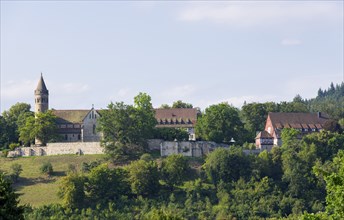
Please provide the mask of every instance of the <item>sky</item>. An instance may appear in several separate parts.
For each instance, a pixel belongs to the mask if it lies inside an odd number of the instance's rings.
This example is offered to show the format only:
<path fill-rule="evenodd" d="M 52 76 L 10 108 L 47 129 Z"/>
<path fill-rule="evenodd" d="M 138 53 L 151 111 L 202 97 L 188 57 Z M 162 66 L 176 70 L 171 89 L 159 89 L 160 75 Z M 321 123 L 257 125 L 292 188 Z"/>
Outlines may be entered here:
<path fill-rule="evenodd" d="M 154 108 L 180 100 L 190 103 L 203 110 L 210 105 L 226 102 L 240 108 L 244 102 L 290 101 L 298 94 L 307 99 L 316 97 L 319 88 L 327 89 L 331 82 L 338 84 L 342 82 L 344 77 L 343 62 L 344 32 L 343 15 L 344 6 L 342 1 L 183 1 L 1 1 L 1 32 L 0 37 L 1 63 L 0 112 L 7 110 L 18 101 L 34 105 L 34 90 L 42 73 L 49 91 L 49 107 L 56 109 L 89 109 L 94 105 L 98 109 L 105 109 L 109 103 L 122 101 L 128 104 L 133 104 L 133 97 L 140 92 L 144 92 L 151 96 Z"/>

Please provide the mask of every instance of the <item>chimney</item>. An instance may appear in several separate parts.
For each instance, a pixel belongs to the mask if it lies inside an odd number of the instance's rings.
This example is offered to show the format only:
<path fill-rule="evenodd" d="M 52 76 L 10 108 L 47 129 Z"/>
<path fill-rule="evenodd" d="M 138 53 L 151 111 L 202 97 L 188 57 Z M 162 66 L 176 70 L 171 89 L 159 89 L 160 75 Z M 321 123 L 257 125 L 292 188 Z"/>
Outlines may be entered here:
<path fill-rule="evenodd" d="M 316 113 L 318 114 L 318 118 L 319 118 L 323 117 L 321 116 L 321 112 Z"/>

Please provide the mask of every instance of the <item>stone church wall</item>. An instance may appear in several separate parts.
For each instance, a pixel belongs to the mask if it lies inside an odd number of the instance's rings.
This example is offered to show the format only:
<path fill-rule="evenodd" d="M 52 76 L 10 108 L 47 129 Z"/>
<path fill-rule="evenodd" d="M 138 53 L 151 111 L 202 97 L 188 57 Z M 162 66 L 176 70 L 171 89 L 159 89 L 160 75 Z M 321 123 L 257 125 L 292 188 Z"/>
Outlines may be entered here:
<path fill-rule="evenodd" d="M 92 109 L 86 116 L 83 122 L 82 135 L 83 141 L 87 142 L 91 142 L 100 141 L 100 134 L 101 133 L 97 132 L 97 118 L 99 118 L 100 117 L 96 110 Z"/>
<path fill-rule="evenodd" d="M 25 156 L 40 156 L 51 155 L 74 154 L 103 154 L 103 149 L 100 145 L 100 142 L 74 142 L 72 143 L 48 143 L 47 146 L 43 147 L 40 146 L 28 147 L 17 148 L 16 150 L 12 151 L 9 152 L 8 157 Z"/>

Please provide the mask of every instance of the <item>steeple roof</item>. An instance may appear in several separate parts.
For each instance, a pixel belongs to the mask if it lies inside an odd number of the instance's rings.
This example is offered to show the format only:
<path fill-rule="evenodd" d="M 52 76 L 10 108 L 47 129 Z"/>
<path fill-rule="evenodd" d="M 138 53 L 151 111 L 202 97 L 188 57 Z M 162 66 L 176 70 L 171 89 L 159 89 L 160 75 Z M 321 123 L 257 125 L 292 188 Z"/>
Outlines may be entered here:
<path fill-rule="evenodd" d="M 47 92 L 48 91 L 43 78 L 42 74 L 41 72 L 41 76 L 36 89 L 38 91 L 46 91 Z"/>

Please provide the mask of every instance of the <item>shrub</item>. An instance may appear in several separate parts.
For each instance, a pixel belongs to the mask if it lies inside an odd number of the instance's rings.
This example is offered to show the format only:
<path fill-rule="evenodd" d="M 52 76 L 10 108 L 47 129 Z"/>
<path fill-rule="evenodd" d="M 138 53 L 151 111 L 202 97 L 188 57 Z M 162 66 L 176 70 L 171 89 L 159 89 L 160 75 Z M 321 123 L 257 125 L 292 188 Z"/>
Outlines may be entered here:
<path fill-rule="evenodd" d="M 150 154 L 146 153 L 142 155 L 141 154 L 140 160 L 142 160 L 146 161 L 146 162 L 154 160 L 153 159 L 153 158 Z"/>
<path fill-rule="evenodd" d="M 11 167 L 12 173 L 10 174 L 13 181 L 13 182 L 17 182 L 18 179 L 21 172 L 23 171 L 22 167 L 23 166 L 17 163 L 15 163 L 11 165 Z"/>
<path fill-rule="evenodd" d="M 40 168 L 41 173 L 43 174 L 52 175 L 53 171 L 53 167 L 51 163 L 49 161 L 45 161 L 47 162 L 44 162 Z"/>
<path fill-rule="evenodd" d="M 11 143 L 9 146 L 10 150 L 13 150 L 11 151 L 16 150 L 14 149 L 20 146 L 20 144 L 18 143 Z"/>
<path fill-rule="evenodd" d="M 3 152 L 0 154 L 1 157 L 7 157 L 8 153 L 9 153 L 9 149 L 5 149 L 1 151 Z"/>

